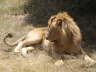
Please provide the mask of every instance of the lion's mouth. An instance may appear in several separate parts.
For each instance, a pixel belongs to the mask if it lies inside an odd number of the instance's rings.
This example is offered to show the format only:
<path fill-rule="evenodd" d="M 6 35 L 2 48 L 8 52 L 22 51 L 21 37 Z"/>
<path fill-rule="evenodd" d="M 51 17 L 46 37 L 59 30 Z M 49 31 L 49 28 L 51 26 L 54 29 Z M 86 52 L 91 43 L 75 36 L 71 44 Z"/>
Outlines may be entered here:
<path fill-rule="evenodd" d="M 57 40 L 50 39 L 46 37 L 46 39 L 50 41 L 50 42 L 57 43 Z"/>
<path fill-rule="evenodd" d="M 51 42 L 56 43 L 57 43 L 57 40 L 50 40 Z"/>

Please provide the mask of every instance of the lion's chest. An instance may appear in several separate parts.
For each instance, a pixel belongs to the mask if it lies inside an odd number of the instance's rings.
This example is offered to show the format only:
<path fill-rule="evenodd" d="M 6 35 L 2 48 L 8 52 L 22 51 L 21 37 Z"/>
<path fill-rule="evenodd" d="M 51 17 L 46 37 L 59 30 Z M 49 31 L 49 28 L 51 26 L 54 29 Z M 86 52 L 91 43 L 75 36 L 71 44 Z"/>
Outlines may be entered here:
<path fill-rule="evenodd" d="M 70 53 L 68 54 L 73 53 L 78 53 L 78 51 L 79 51 L 77 47 L 73 47 L 71 43 L 70 44 L 68 43 L 69 44 L 65 43 L 67 44 L 56 43 L 52 43 L 48 40 L 44 39 L 46 40 L 43 40 L 42 45 L 43 49 L 49 52 L 52 52 L 53 51 L 60 54 L 66 53 Z"/>
<path fill-rule="evenodd" d="M 65 44 L 54 44 L 54 48 L 55 52 L 62 54 L 63 53 L 69 52 L 70 48 L 71 50 L 71 45 Z"/>
<path fill-rule="evenodd" d="M 44 50 L 49 51 L 53 48 L 53 46 L 49 40 L 44 39 L 42 42 L 42 46 Z"/>
<path fill-rule="evenodd" d="M 44 40 L 42 44 L 43 48 L 47 51 L 49 52 L 50 50 L 50 52 L 53 51 L 57 53 L 65 53 L 63 52 L 69 48 L 70 47 L 66 46 L 57 44 L 53 44 L 49 41 L 48 40 Z"/>

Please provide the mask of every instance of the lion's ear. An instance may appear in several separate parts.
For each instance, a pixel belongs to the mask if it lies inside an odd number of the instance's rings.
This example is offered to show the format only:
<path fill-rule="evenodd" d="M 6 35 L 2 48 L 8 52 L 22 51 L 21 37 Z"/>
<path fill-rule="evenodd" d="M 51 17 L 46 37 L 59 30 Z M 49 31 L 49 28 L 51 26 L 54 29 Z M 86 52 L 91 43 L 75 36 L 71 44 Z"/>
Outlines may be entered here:
<path fill-rule="evenodd" d="M 51 24 L 54 19 L 56 18 L 55 15 L 53 17 L 52 15 L 48 22 L 48 24 Z"/>
<path fill-rule="evenodd" d="M 57 21 L 57 27 L 62 27 L 62 21 L 63 20 L 59 19 Z"/>

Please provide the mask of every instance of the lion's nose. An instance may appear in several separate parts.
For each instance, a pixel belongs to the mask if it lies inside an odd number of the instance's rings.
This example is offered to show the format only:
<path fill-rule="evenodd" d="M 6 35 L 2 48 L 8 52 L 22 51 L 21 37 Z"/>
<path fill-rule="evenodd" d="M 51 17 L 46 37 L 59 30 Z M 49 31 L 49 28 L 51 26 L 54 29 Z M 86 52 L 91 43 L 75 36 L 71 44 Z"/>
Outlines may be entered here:
<path fill-rule="evenodd" d="M 48 35 L 45 36 L 47 40 L 49 39 Z"/>
<path fill-rule="evenodd" d="M 48 41 L 49 38 L 49 33 L 47 32 L 45 36 Z"/>
<path fill-rule="evenodd" d="M 48 40 L 48 37 L 45 38 Z"/>

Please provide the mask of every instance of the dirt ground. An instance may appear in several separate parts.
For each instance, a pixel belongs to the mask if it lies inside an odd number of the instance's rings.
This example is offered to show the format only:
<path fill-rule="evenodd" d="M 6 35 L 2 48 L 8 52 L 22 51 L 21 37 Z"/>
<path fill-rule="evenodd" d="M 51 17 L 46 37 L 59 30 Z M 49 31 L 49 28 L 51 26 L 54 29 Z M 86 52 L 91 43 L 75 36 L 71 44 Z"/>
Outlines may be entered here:
<path fill-rule="evenodd" d="M 4 36 L 8 33 L 13 33 L 14 35 L 14 37 L 8 41 L 12 42 L 16 40 L 22 36 L 26 34 L 27 34 L 27 32 L 31 30 L 34 27 L 31 25 L 24 25 L 22 24 L 25 16 L 27 15 L 19 15 L 15 16 L 11 15 L 6 15 L 6 14 L 4 15 L 0 15 L 0 72 L 96 72 L 96 65 L 95 65 L 91 67 L 85 67 L 85 65 L 86 65 L 84 60 L 80 57 L 79 58 L 66 55 L 65 54 L 64 64 L 59 66 L 54 65 L 54 61 L 56 61 L 51 57 L 44 51 L 38 50 L 34 51 L 31 53 L 26 57 L 24 57 L 19 54 L 14 54 L 12 50 L 15 48 L 13 47 L 9 47 L 4 44 L 2 40 L 3 40 Z M 93 49 L 92 48 L 90 52 L 87 48 L 87 50 L 92 58 L 96 60 L 96 51 Z"/>

